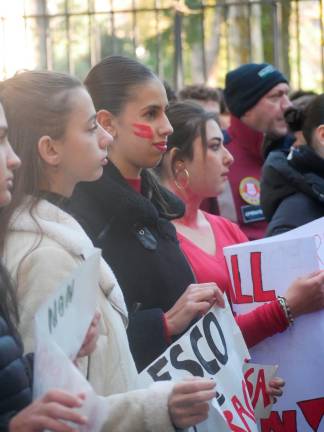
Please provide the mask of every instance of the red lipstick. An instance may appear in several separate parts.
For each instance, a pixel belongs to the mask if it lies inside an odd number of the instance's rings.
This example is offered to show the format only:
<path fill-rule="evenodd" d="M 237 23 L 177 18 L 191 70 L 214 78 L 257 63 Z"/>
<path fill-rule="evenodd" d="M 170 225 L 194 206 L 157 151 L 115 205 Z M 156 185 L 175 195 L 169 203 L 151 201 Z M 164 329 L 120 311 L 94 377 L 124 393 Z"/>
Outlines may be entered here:
<path fill-rule="evenodd" d="M 136 135 L 136 136 L 150 140 L 153 139 L 154 136 L 152 128 L 148 125 L 140 123 L 134 123 L 133 126 L 134 135 Z"/>
<path fill-rule="evenodd" d="M 165 153 L 167 150 L 167 144 L 164 140 L 163 142 L 156 143 L 152 144 L 162 153 Z"/>

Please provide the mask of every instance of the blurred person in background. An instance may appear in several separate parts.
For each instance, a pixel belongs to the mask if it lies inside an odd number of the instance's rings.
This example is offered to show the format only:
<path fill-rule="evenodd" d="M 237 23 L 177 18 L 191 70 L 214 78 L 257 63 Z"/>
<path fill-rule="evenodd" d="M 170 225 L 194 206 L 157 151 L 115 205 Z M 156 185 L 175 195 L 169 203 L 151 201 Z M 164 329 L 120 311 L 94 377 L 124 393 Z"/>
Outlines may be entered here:
<path fill-rule="evenodd" d="M 267 158 L 263 169 L 261 187 L 261 203 L 266 217 L 269 222 L 266 234 L 269 236 L 282 233 L 324 216 L 324 93 L 316 97 L 312 96 L 312 101 L 303 109 L 296 109 L 287 114 L 291 129 L 302 133 L 303 139 L 298 146 L 293 146 L 290 153 L 280 150 L 272 151 Z"/>
<path fill-rule="evenodd" d="M 285 136 L 288 132 L 288 127 L 283 114 L 291 105 L 288 94 L 289 88 L 287 78 L 270 64 L 263 64 L 249 63 L 227 73 L 224 93 L 226 102 L 231 115 L 231 122 L 227 132 L 229 137 L 227 147 L 234 157 L 234 163 L 229 175 L 229 181 L 225 185 L 223 192 L 219 195 L 217 201 L 219 214 L 237 223 L 250 240 L 262 238 L 266 228 L 266 223 L 260 203 L 260 183 L 261 169 L 263 164 L 262 147 L 266 135 L 273 138 Z"/>
<path fill-rule="evenodd" d="M 194 100 L 199 104 L 207 111 L 215 113 L 218 115 L 220 114 L 220 110 L 221 98 L 219 92 L 216 88 L 210 87 L 203 84 L 195 84 L 189 85 L 184 87 L 183 89 L 179 91 L 179 100 Z"/>

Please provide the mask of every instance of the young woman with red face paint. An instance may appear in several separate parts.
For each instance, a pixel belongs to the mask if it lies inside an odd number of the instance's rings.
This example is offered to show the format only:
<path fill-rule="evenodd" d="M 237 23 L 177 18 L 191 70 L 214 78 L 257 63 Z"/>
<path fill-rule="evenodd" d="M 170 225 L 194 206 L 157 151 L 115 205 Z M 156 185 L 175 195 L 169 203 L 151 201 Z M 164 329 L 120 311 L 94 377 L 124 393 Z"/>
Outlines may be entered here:
<path fill-rule="evenodd" d="M 165 350 L 173 339 L 186 330 L 192 321 L 206 312 L 215 301 L 222 305 L 223 299 L 215 283 L 197 285 L 189 264 L 179 248 L 175 230 L 170 220 L 183 215 L 184 206 L 176 196 L 157 184 L 147 169 L 156 166 L 167 148 L 167 138 L 173 131 L 165 113 L 168 102 L 163 85 L 149 69 L 135 60 L 113 55 L 101 61 L 90 71 L 85 82 L 96 107 L 98 121 L 114 138 L 108 149 L 109 163 L 104 168 L 103 176 L 97 182 L 78 185 L 72 198 L 71 210 L 97 246 L 102 249 L 104 257 L 115 273 L 123 291 L 130 315 L 128 331 L 129 341 L 137 367 L 141 370 Z"/>
<path fill-rule="evenodd" d="M 168 141 L 168 149 L 157 171 L 163 185 L 180 197 L 186 205 L 185 215 L 180 219 L 173 221 L 181 247 L 189 261 L 198 281 L 203 282 L 215 282 L 231 298 L 230 281 L 222 248 L 227 246 L 248 241 L 244 233 L 233 223 L 221 217 L 209 214 L 200 210 L 200 203 L 206 198 L 219 195 L 222 191 L 233 160 L 232 156 L 223 144 L 223 136 L 214 114 L 205 111 L 196 103 L 187 101 L 175 103 L 166 111 L 174 131 Z M 275 300 L 257 308 L 253 311 L 236 317 L 238 323 L 248 346 L 253 346 L 268 337 L 285 330 L 289 327 L 289 321 L 279 301 Z M 296 280 L 288 289 L 284 296 L 294 318 L 324 307 L 324 271 L 318 274 Z"/>
<path fill-rule="evenodd" d="M 3 165 L 1 161 L 6 152 L 13 159 L 6 137 L 5 131 L 1 130 L 1 110 L 0 115 L 0 201 L 9 204 L 0 214 L 0 251 L 12 279 L 16 286 L 20 317 L 18 329 L 25 343 L 25 349 L 31 350 L 34 343 L 32 330 L 35 313 L 40 305 L 93 251 L 93 245 L 81 227 L 63 208 L 77 181 L 92 181 L 100 177 L 103 165 L 107 163 L 107 145 L 112 138 L 97 123 L 95 109 L 88 93 L 78 79 L 65 74 L 32 71 L 20 73 L 3 82 L 0 88 L 0 99 L 5 108 L 8 122 L 8 136 L 15 151 L 23 162 L 13 181 L 14 160 L 10 162 L 11 168 L 2 173 Z M 102 431 L 127 432 L 174 432 L 174 427 L 185 428 L 204 420 L 208 414 L 208 403 L 215 395 L 215 384 L 208 379 L 194 379 L 177 383 L 156 383 L 148 389 L 136 390 L 138 376 L 128 343 L 125 327 L 127 323 L 127 311 L 119 285 L 108 265 L 101 259 L 98 285 L 93 287 L 98 297 L 98 305 L 101 315 L 97 345 L 91 354 L 81 360 L 79 366 L 98 394 L 106 397 L 108 415 Z M 37 432 L 47 429 L 64 432 L 75 432 L 71 426 L 54 420 L 61 418 L 84 424 L 86 419 L 70 409 L 83 403 L 79 398 L 59 392 L 52 392 L 11 421 L 9 432 Z M 8 341 L 7 335 L 1 338 L 6 327 L 2 325 L 0 316 L 0 428 L 10 417 L 29 403 L 31 396 L 30 385 L 21 379 L 19 384 L 25 391 L 20 399 L 15 397 L 11 384 L 15 381 L 14 368 L 6 365 L 15 356 L 20 357 L 21 345 L 14 347 L 12 352 L 1 350 L 2 342 Z M 35 421 L 31 428 L 25 421 L 27 415 Z M 2 282 L 0 277 L 0 300 L 4 298 L 1 294 Z M 23 369 L 20 378 L 27 374 Z"/>

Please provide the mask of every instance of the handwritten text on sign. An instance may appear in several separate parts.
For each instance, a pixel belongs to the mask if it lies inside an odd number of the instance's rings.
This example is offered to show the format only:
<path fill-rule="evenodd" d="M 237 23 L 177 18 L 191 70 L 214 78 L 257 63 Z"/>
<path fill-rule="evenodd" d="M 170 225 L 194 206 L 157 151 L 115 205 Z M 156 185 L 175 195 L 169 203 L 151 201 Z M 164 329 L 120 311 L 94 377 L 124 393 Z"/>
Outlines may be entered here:
<path fill-rule="evenodd" d="M 105 400 L 96 395 L 90 384 L 71 361 L 79 350 L 85 337 L 87 330 L 96 310 L 100 253 L 96 251 L 62 282 L 37 312 L 35 319 L 35 337 L 36 345 L 34 367 L 33 398 L 37 399 L 53 388 L 59 388 L 75 394 L 83 393 L 87 396 L 79 411 L 89 419 L 87 425 L 79 428 L 80 432 L 99 432 L 107 416 L 107 405 Z"/>
<path fill-rule="evenodd" d="M 260 431 L 265 432 L 299 431 L 308 432 L 324 432 L 324 376 L 323 371 L 324 345 L 324 311 L 303 316 L 296 319 L 294 326 L 263 341 L 250 349 L 252 361 L 262 363 L 279 364 L 278 375 L 284 378 L 286 382 L 284 394 L 278 401 L 274 410 L 268 419 L 260 421 Z M 282 295 L 294 280 L 298 277 L 312 273 L 320 268 L 318 237 L 316 231 L 323 232 L 323 219 L 321 225 L 316 221 L 303 227 L 286 234 L 267 239 L 242 244 L 225 248 L 224 252 L 230 273 L 233 288 L 232 293 L 233 308 L 238 314 L 250 311 L 266 301 L 274 299 L 276 295 Z"/>
<path fill-rule="evenodd" d="M 205 422 L 197 426 L 197 431 L 208 431 L 216 430 L 221 432 L 230 431 L 253 432 L 257 430 L 254 412 L 249 394 L 248 386 L 245 381 L 242 369 L 244 362 L 249 356 L 245 343 L 234 319 L 228 303 L 225 309 L 213 308 L 196 324 L 161 356 L 150 365 L 140 376 L 142 385 L 146 386 L 153 381 L 164 380 L 178 380 L 189 375 L 215 378 L 217 393 L 211 404 L 210 418 Z M 269 405 L 269 398 L 265 398 L 264 404 Z M 262 398 L 263 392 L 258 393 L 257 399 Z"/>

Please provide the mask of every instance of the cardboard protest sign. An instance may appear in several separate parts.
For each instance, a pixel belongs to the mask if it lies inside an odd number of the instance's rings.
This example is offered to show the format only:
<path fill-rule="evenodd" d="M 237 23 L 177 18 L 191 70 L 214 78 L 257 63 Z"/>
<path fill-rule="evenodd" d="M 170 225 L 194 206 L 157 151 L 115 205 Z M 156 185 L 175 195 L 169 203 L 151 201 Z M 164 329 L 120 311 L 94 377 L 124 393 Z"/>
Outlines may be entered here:
<path fill-rule="evenodd" d="M 140 374 L 141 387 L 146 387 L 154 381 L 165 380 L 179 380 L 187 376 L 209 377 L 216 380 L 216 396 L 212 401 L 208 420 L 190 429 L 190 431 L 205 432 L 209 431 L 226 432 L 230 431 L 243 432 L 253 432 L 257 431 L 256 421 L 249 393 L 248 385 L 253 386 L 253 382 L 258 382 L 257 378 L 253 380 L 253 373 L 249 372 L 250 381 L 247 385 L 242 370 L 245 361 L 250 357 L 241 333 L 233 317 L 230 307 L 226 301 L 226 308 L 224 309 L 214 307 L 198 322 L 194 325 L 166 351 Z M 258 390 L 258 394 L 252 389 L 251 393 L 254 394 L 256 406 L 265 393 Z M 265 408 L 269 410 L 268 401 Z M 259 370 L 256 364 L 255 369 Z M 254 366 L 249 365 L 249 369 Z"/>
<path fill-rule="evenodd" d="M 283 431 L 296 432 L 324 431 L 324 378 L 323 369 L 324 347 L 324 311 L 301 316 L 296 320 L 294 325 L 282 333 L 267 339 L 250 349 L 252 360 L 259 363 L 279 364 L 278 375 L 284 378 L 286 382 L 284 394 L 278 401 L 269 418 L 261 421 L 259 427 L 262 432 L 279 432 Z M 224 251 L 232 282 L 232 300 L 234 310 L 238 313 L 243 313 L 253 309 L 259 305 L 275 299 L 277 295 L 283 294 L 288 287 L 297 277 L 306 275 L 323 268 L 324 256 L 324 218 L 284 234 L 270 238 L 228 247 Z"/>
<path fill-rule="evenodd" d="M 98 432 L 107 416 L 107 407 L 104 399 L 97 396 L 90 385 L 71 360 L 75 357 L 80 349 L 96 310 L 100 252 L 99 249 L 80 265 L 53 293 L 39 309 L 35 317 L 35 346 L 33 396 L 37 399 L 53 388 L 65 390 L 75 394 L 86 393 L 86 400 L 79 411 L 89 419 L 87 425 L 78 429 L 83 432 Z"/>

